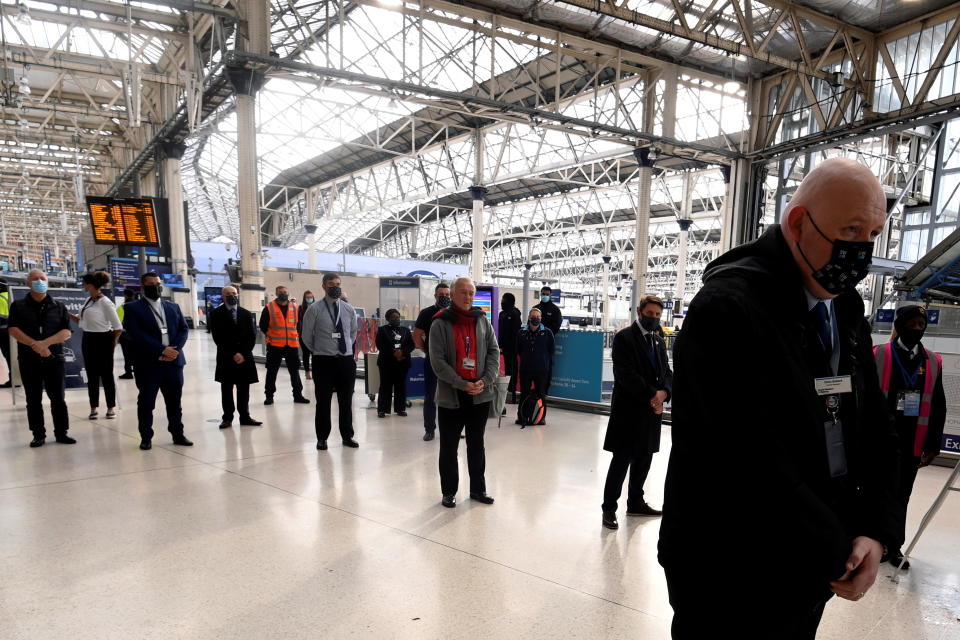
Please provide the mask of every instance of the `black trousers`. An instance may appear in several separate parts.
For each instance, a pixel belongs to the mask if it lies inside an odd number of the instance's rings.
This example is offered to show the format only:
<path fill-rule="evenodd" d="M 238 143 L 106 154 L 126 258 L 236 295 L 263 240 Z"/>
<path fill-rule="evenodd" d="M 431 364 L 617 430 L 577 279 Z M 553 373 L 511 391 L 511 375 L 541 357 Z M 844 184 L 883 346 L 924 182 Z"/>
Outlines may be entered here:
<path fill-rule="evenodd" d="M 406 402 L 407 398 L 406 387 L 407 376 L 409 369 L 409 359 L 402 363 L 391 363 L 383 365 L 378 364 L 380 380 L 378 392 L 378 413 L 390 413 L 391 407 L 391 398 L 394 412 L 398 413 L 406 411 Z"/>
<path fill-rule="evenodd" d="M 909 442 L 909 446 L 901 439 L 900 475 L 898 489 L 898 497 L 905 513 L 907 510 L 913 487 L 918 471 L 918 466 L 920 462 L 920 458 L 912 455 L 913 451 L 913 444 Z M 904 530 L 901 538 L 905 540 L 906 531 Z"/>
<path fill-rule="evenodd" d="M 521 370 L 519 374 L 521 387 L 520 403 L 521 407 L 528 396 L 534 395 L 543 399 L 544 408 L 543 421 L 545 423 L 546 409 L 546 391 L 549 371 L 525 371 Z"/>
<path fill-rule="evenodd" d="M 42 398 L 45 390 L 50 403 L 55 435 L 65 435 L 69 428 L 69 420 L 65 398 L 65 370 L 64 361 L 58 358 L 42 359 L 38 357 L 24 356 L 22 350 L 19 362 L 19 369 L 26 398 L 28 425 L 35 437 L 44 438 L 46 434 Z"/>
<path fill-rule="evenodd" d="M 438 380 L 433 370 L 428 355 L 425 359 L 424 366 L 424 381 L 425 389 L 423 409 L 424 428 L 426 433 L 432 434 L 436 431 L 437 419 L 437 414 L 436 395 Z"/>
<path fill-rule="evenodd" d="M 154 435 L 153 424 L 154 420 L 153 413 L 158 393 L 163 395 L 166 409 L 169 432 L 175 436 L 183 434 L 181 397 L 183 385 L 183 366 L 159 361 L 155 363 L 137 363 L 135 367 L 135 381 L 139 391 L 137 409 L 139 432 L 143 440 L 151 440 Z"/>
<path fill-rule="evenodd" d="M 8 365 L 8 370 L 11 370 L 10 363 L 10 342 L 8 329 L 6 326 L 0 329 L 0 353 L 6 361 Z"/>
<path fill-rule="evenodd" d="M 124 362 L 124 375 L 131 374 L 133 373 L 133 362 L 131 354 L 131 348 L 124 334 L 121 337 L 120 344 Z"/>
<path fill-rule="evenodd" d="M 601 509 L 606 512 L 615 512 L 618 507 L 617 503 L 621 495 L 623 484 L 629 468 L 629 477 L 627 507 L 628 511 L 642 507 L 644 503 L 644 492 L 643 487 L 651 465 L 653 453 L 635 457 L 629 453 L 615 452 L 611 460 L 606 479 L 604 491 L 604 501 Z"/>
<path fill-rule="evenodd" d="M 697 562 L 691 560 L 691 568 L 695 571 L 665 569 L 670 603 L 674 610 L 672 640 L 703 640 L 709 638 L 732 637 L 742 640 L 814 640 L 825 606 L 831 595 L 829 592 L 804 594 L 776 593 L 757 599 L 744 597 L 746 593 L 756 592 L 756 587 L 740 583 L 704 583 L 702 570 Z"/>
<path fill-rule="evenodd" d="M 116 404 L 116 385 L 113 372 L 114 364 L 114 356 L 113 331 L 100 333 L 90 332 L 84 332 L 82 338 L 82 351 L 87 378 L 87 384 L 90 407 L 95 408 L 99 407 L 99 391 L 101 380 L 103 385 L 105 400 L 108 408 L 114 408 Z"/>
<path fill-rule="evenodd" d="M 222 418 L 224 422 L 231 422 L 236 411 L 241 420 L 250 418 L 249 407 L 249 395 L 250 383 L 229 383 L 225 382 L 221 384 L 221 390 L 223 414 Z M 234 402 L 234 388 L 236 388 L 236 405 Z"/>
<path fill-rule="evenodd" d="M 466 431 L 466 444 L 471 493 L 482 493 L 486 491 L 484 474 L 485 470 L 484 432 L 489 410 L 490 401 L 474 405 L 474 397 L 461 391 L 457 391 L 460 408 L 454 409 L 439 407 L 439 468 L 442 495 L 453 495 L 457 493 L 459 482 L 458 450 L 461 432 Z"/>
<path fill-rule="evenodd" d="M 302 360 L 304 369 L 307 373 L 311 371 L 311 367 L 312 355 L 301 339 L 300 343 L 300 347 L 302 354 Z"/>
<path fill-rule="evenodd" d="M 315 428 L 318 441 L 324 441 L 328 439 L 332 428 L 331 413 L 332 396 L 336 392 L 338 403 L 339 431 L 343 440 L 353 439 L 354 433 L 352 415 L 352 401 L 356 379 L 356 362 L 352 356 L 325 356 L 313 355 L 313 361 L 316 405 Z"/>
<path fill-rule="evenodd" d="M 300 368 L 299 349 L 292 347 L 278 347 L 268 345 L 266 355 L 266 371 L 265 394 L 267 398 L 272 398 L 276 391 L 276 381 L 281 362 L 285 361 L 290 377 L 294 397 L 302 397 L 303 385 L 300 375 Z"/>
<path fill-rule="evenodd" d="M 517 359 L 517 355 L 515 351 L 504 350 L 503 353 L 505 375 L 509 376 L 508 391 L 516 398 L 517 380 L 517 376 L 519 368 Z"/>

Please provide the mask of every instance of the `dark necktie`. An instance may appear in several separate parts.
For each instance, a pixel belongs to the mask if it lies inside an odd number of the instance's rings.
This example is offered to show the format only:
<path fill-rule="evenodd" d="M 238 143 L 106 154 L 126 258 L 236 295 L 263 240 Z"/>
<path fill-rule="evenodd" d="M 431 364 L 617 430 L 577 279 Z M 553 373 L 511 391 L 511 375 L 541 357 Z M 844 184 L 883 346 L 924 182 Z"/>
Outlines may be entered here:
<path fill-rule="evenodd" d="M 658 363 L 657 362 L 657 352 L 655 338 L 653 333 L 647 333 L 645 337 L 646 341 L 646 347 L 648 355 L 652 364 L 656 367 Z"/>
<path fill-rule="evenodd" d="M 346 345 L 344 333 L 340 315 L 339 303 L 335 301 L 332 306 L 334 310 L 333 314 L 335 330 L 338 334 L 338 354 L 346 354 Z"/>
<path fill-rule="evenodd" d="M 235 324 L 236 324 L 237 320 L 237 309 L 238 308 L 235 307 L 231 308 L 231 312 L 232 318 Z"/>
<path fill-rule="evenodd" d="M 833 351 L 833 334 L 832 325 L 827 307 L 823 301 L 818 301 L 814 308 L 818 318 L 818 332 L 824 352 L 829 359 L 832 355 Z"/>

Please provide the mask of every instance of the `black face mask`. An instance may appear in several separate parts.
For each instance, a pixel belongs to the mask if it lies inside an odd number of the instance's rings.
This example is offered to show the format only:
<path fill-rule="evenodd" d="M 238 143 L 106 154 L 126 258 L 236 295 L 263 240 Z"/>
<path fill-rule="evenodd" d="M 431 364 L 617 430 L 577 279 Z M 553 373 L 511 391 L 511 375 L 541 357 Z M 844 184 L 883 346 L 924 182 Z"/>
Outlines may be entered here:
<path fill-rule="evenodd" d="M 396 328 L 400 327 L 401 323 L 400 319 L 398 318 L 392 318 L 388 320 L 389 326 Z"/>
<path fill-rule="evenodd" d="M 868 269 L 871 263 L 874 246 L 873 242 L 859 242 L 840 240 L 830 240 L 816 224 L 808 210 L 807 215 L 815 229 L 825 240 L 833 245 L 833 250 L 830 260 L 818 270 L 808 260 L 799 244 L 797 246 L 802 257 L 812 271 L 811 277 L 825 290 L 833 295 L 838 295 L 848 291 L 852 291 L 868 274 Z"/>
<path fill-rule="evenodd" d="M 649 332 L 656 331 L 660 325 L 660 320 L 657 318 L 645 316 L 641 316 L 640 321 L 640 326 Z"/>
<path fill-rule="evenodd" d="M 535 328 L 541 325 L 541 320 L 538 318 L 533 318 L 529 320 L 530 327 L 531 326 Z"/>
<path fill-rule="evenodd" d="M 162 291 L 162 285 L 157 284 L 153 285 L 143 285 L 143 293 L 148 299 L 152 300 L 156 300 L 160 299 Z"/>
<path fill-rule="evenodd" d="M 289 299 L 289 295 L 287 294 L 278 294 L 276 297 L 276 301 L 281 304 L 287 303 Z"/>
<path fill-rule="evenodd" d="M 327 289 L 327 294 L 330 298 L 335 299 L 339 299 L 342 295 L 342 288 L 337 286 L 333 286 Z"/>
<path fill-rule="evenodd" d="M 925 332 L 924 330 L 912 329 L 905 329 L 902 331 L 898 332 L 898 337 L 901 344 L 909 350 L 911 350 L 919 344 Z"/>
<path fill-rule="evenodd" d="M 442 308 L 446 308 L 450 307 L 452 303 L 452 299 L 448 296 L 441 295 L 438 300 L 438 305 Z"/>
<path fill-rule="evenodd" d="M 239 297 L 237 296 L 227 296 L 226 301 L 228 305 L 233 306 L 238 306 L 239 302 Z"/>

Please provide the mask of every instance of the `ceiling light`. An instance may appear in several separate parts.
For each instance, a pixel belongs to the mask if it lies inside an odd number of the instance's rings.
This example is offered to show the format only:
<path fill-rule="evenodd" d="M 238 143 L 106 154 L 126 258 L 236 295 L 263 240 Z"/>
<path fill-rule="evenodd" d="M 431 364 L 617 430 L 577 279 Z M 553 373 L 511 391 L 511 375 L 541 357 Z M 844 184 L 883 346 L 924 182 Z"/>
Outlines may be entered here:
<path fill-rule="evenodd" d="M 29 85 L 29 81 L 26 75 L 22 75 L 18 82 L 18 90 L 20 94 L 27 95 L 31 95 L 31 89 Z"/>
<path fill-rule="evenodd" d="M 18 4 L 18 13 L 15 20 L 22 25 L 29 26 L 31 22 L 31 18 L 28 7 L 24 2 L 20 1 Z"/>
<path fill-rule="evenodd" d="M 29 128 L 29 123 L 26 119 L 21 116 L 18 120 L 18 125 L 22 132 L 23 131 L 27 131 Z"/>

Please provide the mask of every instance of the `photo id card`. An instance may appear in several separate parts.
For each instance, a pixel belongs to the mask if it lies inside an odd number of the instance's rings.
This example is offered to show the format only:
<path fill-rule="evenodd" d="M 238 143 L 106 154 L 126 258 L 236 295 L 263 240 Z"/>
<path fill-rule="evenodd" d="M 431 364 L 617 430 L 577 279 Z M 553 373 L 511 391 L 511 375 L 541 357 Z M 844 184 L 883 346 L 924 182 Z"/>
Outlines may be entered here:
<path fill-rule="evenodd" d="M 817 394 L 821 396 L 830 395 L 834 395 L 852 392 L 852 380 L 850 375 L 839 376 L 819 378 L 815 378 L 814 382 Z"/>

